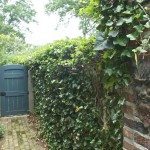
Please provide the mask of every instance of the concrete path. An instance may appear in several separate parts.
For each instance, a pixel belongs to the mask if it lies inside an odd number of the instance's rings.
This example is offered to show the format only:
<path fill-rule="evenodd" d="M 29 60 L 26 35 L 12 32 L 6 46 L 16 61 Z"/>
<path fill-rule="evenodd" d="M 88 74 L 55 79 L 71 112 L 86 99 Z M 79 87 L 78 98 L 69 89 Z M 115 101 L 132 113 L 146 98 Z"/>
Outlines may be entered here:
<path fill-rule="evenodd" d="M 28 121 L 27 116 L 20 116 L 16 117 L 8 117 L 0 118 L 0 122 L 5 126 L 6 134 L 5 132 L 5 137 L 1 143 L 3 145 L 0 145 L 0 150 L 46 150 L 46 148 L 44 148 L 43 143 L 40 143 L 37 139 L 37 131 L 33 129 L 31 124 L 28 123 Z"/>

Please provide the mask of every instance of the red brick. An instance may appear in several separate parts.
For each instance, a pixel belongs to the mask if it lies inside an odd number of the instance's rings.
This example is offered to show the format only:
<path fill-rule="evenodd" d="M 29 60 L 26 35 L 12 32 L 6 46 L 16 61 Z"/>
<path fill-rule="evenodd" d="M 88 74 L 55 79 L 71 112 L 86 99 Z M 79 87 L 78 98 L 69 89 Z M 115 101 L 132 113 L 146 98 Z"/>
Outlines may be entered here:
<path fill-rule="evenodd" d="M 139 117 L 143 123 L 145 127 L 148 127 L 146 128 L 150 127 L 150 103 L 148 104 L 140 103 L 140 105 L 138 107 L 138 113 Z"/>
<path fill-rule="evenodd" d="M 125 148 L 127 150 L 139 150 L 139 149 L 135 147 L 135 146 L 128 143 L 129 142 L 124 141 L 123 144 L 123 148 Z"/>
<path fill-rule="evenodd" d="M 140 133 L 147 134 L 149 133 L 148 128 L 145 128 L 143 124 L 143 123 L 137 121 L 131 120 L 133 119 L 129 119 L 125 117 L 124 118 L 124 125 L 132 129 L 140 132 Z"/>
<path fill-rule="evenodd" d="M 130 86 L 130 87 L 125 88 L 124 91 L 124 95 L 127 101 L 134 102 L 135 98 L 134 93 L 136 92 L 133 91 L 133 87 Z"/>
<path fill-rule="evenodd" d="M 128 98 L 127 101 L 131 102 L 135 102 L 136 96 L 133 94 L 128 94 Z"/>
<path fill-rule="evenodd" d="M 130 115 L 133 114 L 133 108 L 131 106 L 125 105 L 124 104 L 123 112 Z"/>
<path fill-rule="evenodd" d="M 148 139 L 142 136 L 137 133 L 135 133 L 134 136 L 134 141 L 140 145 L 141 145 L 146 148 L 150 149 L 150 139 Z"/>
<path fill-rule="evenodd" d="M 124 148 L 128 150 L 133 150 L 134 149 L 133 145 L 129 144 L 128 142 L 124 141 L 123 144 Z"/>
<path fill-rule="evenodd" d="M 134 134 L 133 136 L 133 132 L 130 131 L 125 128 L 124 127 L 123 132 L 124 137 L 128 137 L 126 138 L 133 140 Z"/>

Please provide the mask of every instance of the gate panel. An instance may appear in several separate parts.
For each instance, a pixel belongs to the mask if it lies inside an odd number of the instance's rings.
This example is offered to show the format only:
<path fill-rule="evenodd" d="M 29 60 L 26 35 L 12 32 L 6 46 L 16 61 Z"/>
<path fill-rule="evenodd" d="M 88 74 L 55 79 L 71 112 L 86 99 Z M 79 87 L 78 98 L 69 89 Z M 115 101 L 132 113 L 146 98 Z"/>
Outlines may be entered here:
<path fill-rule="evenodd" d="M 15 115 L 26 114 L 28 111 L 29 106 L 28 105 L 28 73 L 27 68 L 21 65 L 7 65 L 2 67 L 1 67 L 0 71 L 1 75 L 0 80 L 0 92 L 3 92 L 4 95 L 1 96 L 1 115 L 4 116 Z"/>

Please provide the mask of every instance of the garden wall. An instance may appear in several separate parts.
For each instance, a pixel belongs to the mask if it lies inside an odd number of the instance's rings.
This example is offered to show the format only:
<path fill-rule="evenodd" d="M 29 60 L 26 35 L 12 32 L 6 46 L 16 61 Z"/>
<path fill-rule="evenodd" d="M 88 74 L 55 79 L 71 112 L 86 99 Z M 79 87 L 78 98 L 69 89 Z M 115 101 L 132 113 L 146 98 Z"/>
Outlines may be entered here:
<path fill-rule="evenodd" d="M 127 89 L 126 93 L 127 97 L 126 96 L 126 101 L 124 109 L 124 126 L 123 130 L 124 140 L 124 149 L 127 150 L 149 150 L 150 148 L 150 58 L 149 56 L 143 60 L 140 64 L 138 68 L 138 70 L 136 74 L 136 78 L 134 84 Z"/>

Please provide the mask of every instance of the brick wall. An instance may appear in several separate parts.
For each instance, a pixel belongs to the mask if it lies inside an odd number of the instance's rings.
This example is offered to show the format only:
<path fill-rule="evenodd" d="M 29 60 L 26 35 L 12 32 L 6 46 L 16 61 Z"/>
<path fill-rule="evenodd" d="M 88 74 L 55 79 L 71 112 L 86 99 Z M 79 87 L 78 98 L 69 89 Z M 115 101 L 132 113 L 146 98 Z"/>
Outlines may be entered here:
<path fill-rule="evenodd" d="M 128 102 L 127 100 L 124 109 L 124 126 L 123 130 L 124 138 L 124 150 L 150 150 L 150 134 L 148 125 L 147 125 L 150 120 L 150 109 L 148 110 L 145 107 L 145 111 L 149 111 L 148 112 L 147 117 L 145 121 L 140 118 L 140 114 L 138 112 L 137 104 L 135 102 L 136 96 L 135 98 L 132 94 L 128 96 Z"/>
<path fill-rule="evenodd" d="M 139 79 L 135 81 L 133 85 L 129 87 L 128 88 L 125 93 L 126 93 L 126 102 L 124 108 L 124 124 L 123 133 L 124 137 L 123 144 L 124 145 L 123 148 L 125 150 L 150 150 L 150 67 L 146 68 L 146 72 L 145 70 L 144 73 L 142 73 L 141 72 L 142 76 L 141 77 L 139 73 L 138 75 Z M 143 62 L 143 65 L 141 65 L 141 69 L 145 68 L 143 67 L 145 66 L 149 66 L 150 64 L 150 56 L 148 60 L 147 58 L 147 62 Z M 145 73 L 148 75 L 144 75 L 144 74 Z"/>
<path fill-rule="evenodd" d="M 137 69 L 135 72 L 135 79 L 131 84 L 125 91 L 126 102 L 124 108 L 124 118 L 123 139 L 123 150 L 150 150 L 150 49 L 147 53 L 138 56 L 138 64 Z M 144 38 L 148 38 L 150 35 L 150 29 L 148 29 L 142 34 Z M 145 1 L 145 7 L 150 8 L 150 1 L 146 0 Z M 147 13 L 149 14 L 149 9 L 147 9 L 148 11 Z"/>

